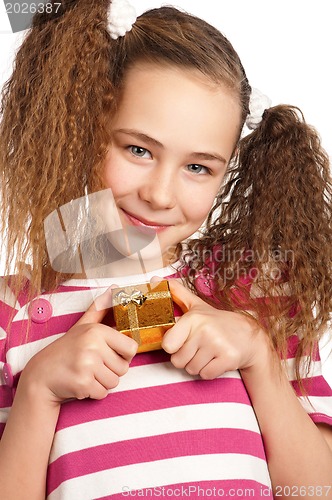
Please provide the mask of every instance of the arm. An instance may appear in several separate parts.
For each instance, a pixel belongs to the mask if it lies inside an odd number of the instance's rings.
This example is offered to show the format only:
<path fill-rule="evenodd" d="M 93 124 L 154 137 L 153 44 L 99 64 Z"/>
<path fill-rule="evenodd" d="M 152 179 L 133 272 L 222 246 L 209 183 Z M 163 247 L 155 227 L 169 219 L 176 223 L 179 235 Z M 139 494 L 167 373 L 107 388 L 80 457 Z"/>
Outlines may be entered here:
<path fill-rule="evenodd" d="M 48 399 L 46 391 L 44 391 L 22 374 L 15 397 L 0 445 L 0 491 L 2 500 L 17 500 L 27 498 L 34 500 L 41 500 L 45 498 L 46 475 L 48 460 L 60 408 L 60 403 L 53 402 Z"/>
<path fill-rule="evenodd" d="M 68 332 L 35 355 L 28 363 L 22 372 L 14 400 L 0 444 L 0 500 L 45 500 L 46 477 L 49 457 L 61 404 L 65 399 L 90 397 L 94 399 L 102 399 L 107 396 L 109 389 L 117 385 L 120 377 L 126 373 L 129 367 L 129 363 L 137 349 L 137 343 L 111 328 L 100 323 L 107 311 L 101 308 L 104 299 L 103 295 L 96 300 L 99 301 L 98 307 L 94 304 Z"/>
<path fill-rule="evenodd" d="M 262 432 L 273 488 L 280 498 L 287 498 L 287 490 L 283 487 L 299 487 L 292 490 L 298 494 L 302 485 L 303 498 L 318 497 L 319 488 L 323 488 L 321 498 L 332 498 L 332 450 L 328 443 L 332 444 L 332 430 L 328 425 L 320 424 L 323 432 L 315 425 L 300 404 L 285 374 L 279 371 L 277 355 L 271 352 L 267 352 L 260 361 L 249 367 L 241 370 L 241 374 L 255 411 Z"/>
<path fill-rule="evenodd" d="M 201 378 L 212 379 L 228 371 L 239 369 L 256 414 L 263 437 L 274 492 L 280 498 L 290 497 L 289 491 L 283 487 L 298 488 L 297 493 L 302 498 L 324 497 L 332 499 L 332 452 L 328 444 L 331 439 L 331 430 L 324 426 L 324 436 L 304 410 L 280 365 L 280 359 L 270 344 L 268 337 L 252 320 L 241 314 L 218 310 L 207 304 L 173 279 L 170 286 L 173 298 L 185 313 L 175 326 L 166 333 L 163 340 L 163 346 L 166 351 L 172 354 L 171 361 L 177 368 L 184 368 L 192 375 L 200 374 Z M 316 491 L 308 487 L 322 487 L 322 494 L 317 496 Z M 303 487 L 300 494 L 299 489 Z"/>
<path fill-rule="evenodd" d="M 331 450 L 332 450 L 332 430 L 331 426 L 328 425 L 323 423 L 318 423 L 317 426 L 327 442 Z"/>

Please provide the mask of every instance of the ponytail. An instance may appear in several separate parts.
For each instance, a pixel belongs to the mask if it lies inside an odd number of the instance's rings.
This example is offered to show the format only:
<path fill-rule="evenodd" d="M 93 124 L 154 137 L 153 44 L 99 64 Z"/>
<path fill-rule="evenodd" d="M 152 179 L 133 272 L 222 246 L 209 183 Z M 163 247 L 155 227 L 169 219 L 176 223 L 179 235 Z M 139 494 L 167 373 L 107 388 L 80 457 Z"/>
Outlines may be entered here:
<path fill-rule="evenodd" d="M 331 274 L 332 252 L 332 190 L 328 156 L 321 146 L 319 137 L 314 129 L 305 123 L 302 113 L 298 108 L 281 105 L 265 111 L 262 122 L 254 132 L 240 140 L 227 182 L 210 215 L 202 241 L 194 240 L 189 243 L 190 251 L 200 255 L 204 262 L 204 251 L 222 245 L 224 258 L 218 260 L 214 276 L 220 291 L 220 299 L 224 306 L 230 309 L 249 309 L 267 330 L 275 347 L 285 355 L 288 336 L 298 334 L 301 338 L 297 352 L 297 374 L 299 379 L 299 358 L 305 352 L 313 355 L 314 346 L 326 327 L 332 308 L 332 279 Z M 241 288 L 237 279 L 250 276 L 251 288 L 244 301 L 246 307 L 234 301 L 234 286 Z"/>

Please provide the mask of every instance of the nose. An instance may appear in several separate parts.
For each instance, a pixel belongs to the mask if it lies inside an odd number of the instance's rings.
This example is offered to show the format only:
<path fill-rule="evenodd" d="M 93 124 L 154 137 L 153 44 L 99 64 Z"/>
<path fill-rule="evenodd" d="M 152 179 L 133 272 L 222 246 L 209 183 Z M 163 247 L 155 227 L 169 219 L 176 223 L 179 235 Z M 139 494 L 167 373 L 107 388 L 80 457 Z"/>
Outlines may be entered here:
<path fill-rule="evenodd" d="M 142 184 L 139 194 L 141 199 L 148 203 L 153 210 L 170 209 L 176 205 L 176 176 L 174 168 L 168 164 L 164 164 L 162 165 L 158 165 L 152 173 L 150 171 L 149 175 Z"/>

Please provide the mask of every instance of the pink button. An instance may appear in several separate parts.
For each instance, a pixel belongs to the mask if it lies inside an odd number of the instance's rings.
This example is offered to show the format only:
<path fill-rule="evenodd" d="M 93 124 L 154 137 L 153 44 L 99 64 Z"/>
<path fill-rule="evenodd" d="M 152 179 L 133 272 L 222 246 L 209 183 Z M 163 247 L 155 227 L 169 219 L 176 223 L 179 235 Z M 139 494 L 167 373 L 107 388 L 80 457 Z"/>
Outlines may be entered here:
<path fill-rule="evenodd" d="M 13 387 L 14 379 L 12 371 L 10 365 L 7 363 L 6 362 L 3 366 L 3 378 L 5 385 L 7 385 L 9 387 Z"/>
<path fill-rule="evenodd" d="M 40 298 L 31 302 L 28 309 L 29 315 L 32 321 L 36 323 L 43 323 L 49 320 L 52 316 L 52 307 L 49 301 L 45 299 Z"/>

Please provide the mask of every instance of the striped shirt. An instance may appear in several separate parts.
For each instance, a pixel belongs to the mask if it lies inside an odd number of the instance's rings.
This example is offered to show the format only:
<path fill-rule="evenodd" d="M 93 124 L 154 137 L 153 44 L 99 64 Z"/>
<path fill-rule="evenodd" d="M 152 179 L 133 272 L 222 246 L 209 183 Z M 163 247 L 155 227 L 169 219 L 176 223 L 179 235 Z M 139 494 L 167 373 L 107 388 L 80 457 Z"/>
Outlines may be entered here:
<path fill-rule="evenodd" d="M 271 485 L 262 438 L 257 420 L 244 385 L 238 371 L 228 372 L 213 380 L 203 380 L 173 366 L 167 353 L 161 350 L 138 354 L 133 358 L 129 370 L 103 400 L 72 400 L 62 404 L 49 460 L 47 479 L 47 500 L 121 499 L 134 496 L 151 498 L 172 496 L 180 498 L 206 496 L 224 496 L 260 498 L 272 498 Z M 106 280 L 69 280 L 50 295 L 45 293 L 31 302 L 42 299 L 51 306 L 51 315 L 46 322 L 35 322 L 24 289 L 16 301 L 10 289 L 0 286 L 0 374 L 0 436 L 4 428 L 20 373 L 33 355 L 68 331 L 76 322 L 96 297 L 106 290 L 111 283 Z M 321 375 L 320 359 L 318 354 L 312 365 L 312 372 L 307 387 L 309 394 L 308 400 L 299 396 L 304 407 L 314 421 L 332 424 L 332 391 Z M 152 275 L 175 277 L 173 268 L 166 268 L 141 276 L 131 276 L 115 280 L 119 286 L 147 281 Z M 290 340 L 290 357 L 287 362 L 289 377 L 296 391 L 292 352 L 298 339 L 294 338 Z M 13 377 L 13 384 L 8 384 L 5 367 L 10 367 Z M 25 335 L 30 316 L 31 322 L 28 340 Z M 175 307 L 176 317 L 182 313 Z"/>

